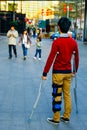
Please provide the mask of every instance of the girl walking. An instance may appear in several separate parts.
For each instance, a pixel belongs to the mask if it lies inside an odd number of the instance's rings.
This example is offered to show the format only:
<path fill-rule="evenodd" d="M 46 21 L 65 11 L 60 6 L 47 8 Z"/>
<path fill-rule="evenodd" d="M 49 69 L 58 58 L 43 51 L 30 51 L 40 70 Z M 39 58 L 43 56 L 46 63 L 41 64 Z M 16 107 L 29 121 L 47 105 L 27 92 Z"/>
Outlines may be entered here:
<path fill-rule="evenodd" d="M 22 46 L 23 54 L 23 58 L 25 61 L 27 57 L 27 53 L 29 46 L 30 48 L 31 42 L 30 38 L 26 29 L 24 30 L 23 31 L 23 32 L 20 38 L 19 43 L 20 44 L 21 42 Z"/>

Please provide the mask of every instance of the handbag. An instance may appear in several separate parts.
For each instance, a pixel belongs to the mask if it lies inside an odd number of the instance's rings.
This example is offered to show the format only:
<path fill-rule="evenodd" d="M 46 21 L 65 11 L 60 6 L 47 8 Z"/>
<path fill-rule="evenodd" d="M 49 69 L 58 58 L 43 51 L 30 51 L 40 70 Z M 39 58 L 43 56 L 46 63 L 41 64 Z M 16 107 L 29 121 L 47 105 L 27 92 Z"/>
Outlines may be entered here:
<path fill-rule="evenodd" d="M 30 48 L 30 44 L 25 43 L 25 48 L 29 49 Z"/>

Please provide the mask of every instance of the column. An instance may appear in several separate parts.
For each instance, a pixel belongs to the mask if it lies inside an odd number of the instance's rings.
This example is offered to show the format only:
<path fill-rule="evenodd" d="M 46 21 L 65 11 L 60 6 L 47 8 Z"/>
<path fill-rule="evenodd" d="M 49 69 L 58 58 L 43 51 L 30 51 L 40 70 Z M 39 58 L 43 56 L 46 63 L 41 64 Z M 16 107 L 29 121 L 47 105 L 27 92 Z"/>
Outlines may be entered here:
<path fill-rule="evenodd" d="M 84 25 L 84 43 L 87 43 L 87 0 L 85 0 L 85 12 Z"/>

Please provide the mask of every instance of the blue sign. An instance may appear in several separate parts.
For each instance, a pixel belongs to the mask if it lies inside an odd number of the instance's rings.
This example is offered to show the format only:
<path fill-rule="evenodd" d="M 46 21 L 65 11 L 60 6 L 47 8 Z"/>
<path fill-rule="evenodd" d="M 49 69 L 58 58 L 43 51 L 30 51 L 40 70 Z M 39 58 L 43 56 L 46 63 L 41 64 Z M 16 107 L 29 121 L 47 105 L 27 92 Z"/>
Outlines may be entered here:
<path fill-rule="evenodd" d="M 42 29 L 46 28 L 46 21 L 44 20 L 39 20 L 38 25 L 39 28 L 44 28 Z"/>

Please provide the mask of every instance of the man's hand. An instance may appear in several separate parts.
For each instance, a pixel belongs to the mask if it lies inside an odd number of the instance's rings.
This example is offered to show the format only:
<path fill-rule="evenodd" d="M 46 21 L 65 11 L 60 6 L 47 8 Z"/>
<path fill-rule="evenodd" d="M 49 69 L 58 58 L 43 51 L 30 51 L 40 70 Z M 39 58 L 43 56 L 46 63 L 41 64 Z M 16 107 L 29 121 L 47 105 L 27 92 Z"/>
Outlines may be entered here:
<path fill-rule="evenodd" d="M 74 72 L 71 74 L 72 78 L 75 77 L 75 73 Z"/>
<path fill-rule="evenodd" d="M 14 34 L 11 34 L 12 37 L 14 37 Z"/>
<path fill-rule="evenodd" d="M 21 42 L 19 42 L 18 45 L 21 46 Z"/>
<path fill-rule="evenodd" d="M 32 44 L 32 42 L 30 42 L 30 47 Z"/>
<path fill-rule="evenodd" d="M 46 80 L 48 78 L 46 76 L 42 76 L 42 80 Z"/>

